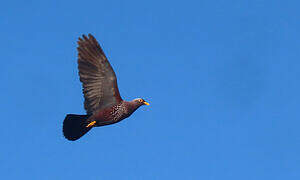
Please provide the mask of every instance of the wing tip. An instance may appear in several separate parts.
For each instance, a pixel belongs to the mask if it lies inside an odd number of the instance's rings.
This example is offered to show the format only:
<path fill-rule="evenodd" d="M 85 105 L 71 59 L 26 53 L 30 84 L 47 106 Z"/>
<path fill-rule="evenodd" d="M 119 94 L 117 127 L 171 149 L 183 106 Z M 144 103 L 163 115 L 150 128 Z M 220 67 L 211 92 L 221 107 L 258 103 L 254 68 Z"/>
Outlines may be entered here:
<path fill-rule="evenodd" d="M 80 45 L 86 42 L 87 42 L 98 45 L 98 43 L 95 37 L 90 33 L 87 34 L 89 35 L 83 34 L 79 37 L 78 38 L 77 44 Z"/>
<path fill-rule="evenodd" d="M 82 40 L 82 38 L 86 40 L 91 39 L 95 39 L 95 37 L 90 33 L 86 34 L 88 35 L 84 34 L 83 34 L 77 39 Z"/>
<path fill-rule="evenodd" d="M 90 33 L 88 33 L 88 37 L 92 39 L 95 39 L 93 35 Z"/>

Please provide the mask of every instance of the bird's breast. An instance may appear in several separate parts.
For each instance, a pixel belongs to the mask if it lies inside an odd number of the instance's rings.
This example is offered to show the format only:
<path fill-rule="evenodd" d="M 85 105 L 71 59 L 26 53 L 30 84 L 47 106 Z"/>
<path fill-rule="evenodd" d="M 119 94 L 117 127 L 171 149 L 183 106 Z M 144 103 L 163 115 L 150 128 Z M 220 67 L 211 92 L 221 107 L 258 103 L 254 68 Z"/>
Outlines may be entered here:
<path fill-rule="evenodd" d="M 96 113 L 95 114 L 93 118 L 97 123 L 96 126 L 100 126 L 104 125 L 111 124 L 118 122 L 130 116 L 132 114 L 127 110 L 126 106 L 121 105 L 123 104 L 117 104 L 119 105 L 112 106 L 112 107 L 101 110 Z"/>

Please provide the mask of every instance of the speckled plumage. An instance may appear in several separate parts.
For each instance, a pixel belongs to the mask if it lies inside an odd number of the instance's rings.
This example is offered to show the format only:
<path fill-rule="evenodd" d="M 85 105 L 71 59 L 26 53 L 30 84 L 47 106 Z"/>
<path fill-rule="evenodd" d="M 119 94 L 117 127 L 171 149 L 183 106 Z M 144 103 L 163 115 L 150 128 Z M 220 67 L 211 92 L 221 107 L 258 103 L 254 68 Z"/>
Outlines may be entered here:
<path fill-rule="evenodd" d="M 120 103 L 106 109 L 100 110 L 99 111 L 95 113 L 95 115 L 91 117 L 92 120 L 96 120 L 96 125 L 94 126 L 101 126 L 109 124 L 111 124 L 119 122 L 124 119 L 130 116 L 138 107 L 142 105 L 143 104 L 137 104 L 130 102 L 125 101 L 121 101 Z"/>
<path fill-rule="evenodd" d="M 63 135 L 69 140 L 77 140 L 86 133 L 93 127 L 102 126 L 116 123 L 128 117 L 138 108 L 142 105 L 150 105 L 141 98 L 135 99 L 131 101 L 124 101 L 121 97 L 118 89 L 117 80 L 115 73 L 113 70 L 102 49 L 95 38 L 89 34 L 88 37 L 84 35 L 78 41 L 78 65 L 80 80 L 82 82 L 84 98 L 85 98 L 84 107 L 86 109 L 87 115 L 80 115 L 68 114 L 65 119 L 63 125 Z"/>

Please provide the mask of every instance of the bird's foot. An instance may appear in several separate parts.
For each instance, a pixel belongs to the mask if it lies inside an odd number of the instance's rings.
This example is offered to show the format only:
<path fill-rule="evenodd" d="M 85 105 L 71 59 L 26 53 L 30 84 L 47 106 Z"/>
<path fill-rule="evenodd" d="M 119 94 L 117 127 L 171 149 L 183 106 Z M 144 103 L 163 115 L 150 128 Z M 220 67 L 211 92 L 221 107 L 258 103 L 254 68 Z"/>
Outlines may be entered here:
<path fill-rule="evenodd" d="M 96 122 L 97 121 L 93 121 L 89 123 L 86 127 L 90 127 L 94 125 Z"/>

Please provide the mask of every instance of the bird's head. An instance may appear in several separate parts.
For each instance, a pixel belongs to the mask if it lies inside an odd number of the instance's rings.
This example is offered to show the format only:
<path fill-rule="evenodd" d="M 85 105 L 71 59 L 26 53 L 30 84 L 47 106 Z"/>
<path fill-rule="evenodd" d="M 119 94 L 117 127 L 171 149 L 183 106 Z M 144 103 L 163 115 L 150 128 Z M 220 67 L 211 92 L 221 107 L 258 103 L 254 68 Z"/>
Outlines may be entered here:
<path fill-rule="evenodd" d="M 143 99 L 141 98 L 137 98 L 131 101 L 127 102 L 126 102 L 128 106 L 126 107 L 130 108 L 127 110 L 129 110 L 127 115 L 129 116 L 141 106 L 144 105 L 151 105 Z"/>
<path fill-rule="evenodd" d="M 141 98 L 137 98 L 133 100 L 134 103 L 139 106 L 146 105 L 151 105 L 143 99 Z"/>

